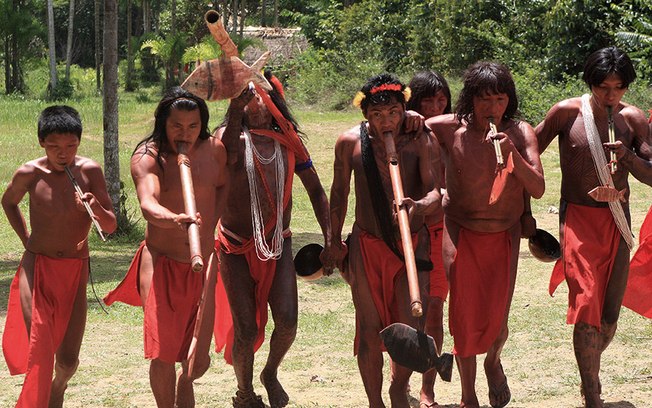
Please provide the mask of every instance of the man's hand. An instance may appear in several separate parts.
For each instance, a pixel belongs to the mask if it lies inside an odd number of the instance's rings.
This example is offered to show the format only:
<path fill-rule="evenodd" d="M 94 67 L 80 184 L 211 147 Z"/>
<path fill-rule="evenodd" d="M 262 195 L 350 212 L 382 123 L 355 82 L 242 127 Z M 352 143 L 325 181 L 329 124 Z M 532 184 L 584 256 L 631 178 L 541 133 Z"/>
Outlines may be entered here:
<path fill-rule="evenodd" d="M 332 244 L 328 252 L 325 247 L 320 257 L 324 266 L 324 274 L 328 268 L 332 274 L 334 268 L 337 268 L 343 275 L 345 272 L 344 261 L 348 253 L 348 248 L 345 242 L 341 241 L 340 242 Z"/>
<path fill-rule="evenodd" d="M 173 221 L 179 229 L 184 230 L 187 228 L 187 224 L 195 223 L 199 226 L 201 226 L 201 217 L 198 211 L 194 217 L 193 217 L 184 213 L 177 214 L 174 218 Z"/>
<path fill-rule="evenodd" d="M 423 129 L 425 125 L 425 119 L 422 115 L 415 111 L 409 110 L 405 112 L 405 117 L 403 123 L 403 133 L 412 133 L 417 132 Z"/>
<path fill-rule="evenodd" d="M 251 101 L 255 94 L 254 88 L 250 84 L 239 96 L 235 98 L 230 101 L 229 110 L 243 111 L 245 106 Z"/>
<path fill-rule="evenodd" d="M 520 220 L 521 224 L 521 238 L 530 238 L 536 234 L 536 226 L 537 228 L 536 220 L 530 212 L 524 212 L 521 216 Z"/>

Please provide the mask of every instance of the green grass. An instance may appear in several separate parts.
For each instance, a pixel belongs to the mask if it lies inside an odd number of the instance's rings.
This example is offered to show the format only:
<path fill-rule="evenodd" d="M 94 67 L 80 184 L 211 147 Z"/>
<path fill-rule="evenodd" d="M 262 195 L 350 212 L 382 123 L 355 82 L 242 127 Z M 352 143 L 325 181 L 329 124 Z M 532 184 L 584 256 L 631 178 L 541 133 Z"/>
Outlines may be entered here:
<path fill-rule="evenodd" d="M 566 291 L 563 285 L 552 299 L 547 293 L 547 282 L 553 265 L 541 263 L 532 258 L 523 241 L 516 290 L 510 316 L 510 337 L 504 349 L 504 363 L 513 393 L 513 407 L 564 407 L 580 405 L 579 382 L 572 350 L 571 327 L 565 324 Z M 349 286 L 337 275 L 314 282 L 299 282 L 300 315 L 297 338 L 281 367 L 280 377 L 290 395 L 290 407 L 359 407 L 367 404 L 353 352 L 354 313 Z M 79 371 L 70 382 L 66 407 L 153 407 L 154 403 L 147 379 L 148 363 L 142 356 L 142 311 L 138 308 L 114 304 L 106 315 L 95 302 L 89 286 L 89 312 Z M 650 321 L 623 309 L 616 339 L 604 355 L 602 380 L 609 407 L 646 407 L 652 398 L 652 356 L 649 350 L 652 337 Z M 0 101 L 0 185 L 4 189 L 13 172 L 20 164 L 43 154 L 36 137 L 36 118 L 46 102 L 1 96 Z M 307 144 L 326 191 L 332 182 L 333 146 L 338 134 L 362 120 L 359 111 L 325 112 L 300 109 L 294 111 L 308 137 Z M 158 97 L 154 90 L 141 90 L 136 94 L 120 94 L 120 145 L 121 175 L 125 182 L 129 209 L 140 215 L 129 173 L 128 160 L 134 147 L 152 128 L 154 111 Z M 128 266 L 137 243 L 122 239 L 104 243 L 92 236 L 92 265 L 97 295 L 102 297 L 118 283 Z M 228 407 L 235 388 L 233 369 L 213 354 L 212 368 L 196 383 L 197 407 Z M 555 142 L 542 157 L 545 169 L 547 189 L 542 199 L 533 201 L 533 211 L 541 227 L 556 234 L 558 215 L 548 212 L 549 207 L 558 207 L 560 176 L 557 148 Z M 100 97 L 69 101 L 81 113 L 85 128 L 79 153 L 102 163 L 102 110 Z M 21 245 L 4 217 L 0 217 L 0 325 L 4 325 L 8 288 L 22 251 Z M 294 250 L 310 242 L 320 242 L 321 235 L 307 196 L 299 180 L 295 178 L 292 230 Z M 632 216 L 635 234 L 652 200 L 650 188 L 632 179 Z M 20 390 L 22 376 L 10 377 L 4 364 L 0 361 L 0 407 L 13 406 Z M 455 406 L 460 397 L 459 378 L 455 372 L 452 384 L 437 382 L 438 401 L 448 407 Z M 211 128 L 220 123 L 226 104 L 210 103 Z M 479 368 L 477 386 L 481 402 L 486 403 L 486 382 Z M 269 350 L 266 342 L 256 357 L 256 373 L 260 369 Z M 414 375 L 411 383 L 412 395 L 418 395 L 420 376 Z M 351 196 L 346 231 L 351 227 L 354 200 Z M 451 337 L 445 334 L 445 349 L 452 346 Z M 388 383 L 388 368 L 385 364 L 385 389 Z M 264 391 L 256 378 L 255 387 L 260 392 Z M 271 324 L 267 330 L 267 339 L 271 332 Z"/>

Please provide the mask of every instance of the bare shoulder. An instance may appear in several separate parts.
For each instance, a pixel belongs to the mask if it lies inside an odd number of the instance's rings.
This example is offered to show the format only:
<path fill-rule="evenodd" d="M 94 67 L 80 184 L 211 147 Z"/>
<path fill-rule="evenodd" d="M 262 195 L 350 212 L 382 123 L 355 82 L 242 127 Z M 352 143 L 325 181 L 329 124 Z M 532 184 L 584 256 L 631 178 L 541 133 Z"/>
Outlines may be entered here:
<path fill-rule="evenodd" d="M 639 108 L 633 105 L 623 102 L 620 103 L 624 106 L 623 107 L 620 112 L 625 118 L 628 122 L 631 121 L 642 121 L 647 122 L 647 118 L 645 113 Z"/>
<path fill-rule="evenodd" d="M 339 135 L 335 145 L 344 145 L 348 146 L 351 145 L 355 145 L 360 139 L 360 124 L 345 131 Z"/>
<path fill-rule="evenodd" d="M 16 169 L 12 178 L 12 184 L 20 184 L 24 186 L 28 186 L 31 182 L 44 173 L 44 167 L 46 159 L 45 156 L 41 158 L 32 160 L 25 163 Z"/>
<path fill-rule="evenodd" d="M 100 170 L 101 172 L 101 166 L 95 161 L 87 157 L 77 156 L 75 160 L 75 164 L 79 167 L 82 172 L 94 172 Z"/>
<path fill-rule="evenodd" d="M 143 143 L 139 145 L 132 155 L 130 164 L 132 175 L 142 172 L 157 172 L 157 165 L 158 165 L 156 157 L 159 151 L 153 143 L 149 142 L 150 143 Z"/>
<path fill-rule="evenodd" d="M 226 159 L 226 149 L 220 138 L 214 136 L 210 136 L 204 143 L 208 144 L 215 158 L 221 161 Z"/>
<path fill-rule="evenodd" d="M 565 117 L 576 116 L 581 110 L 582 101 L 581 103 L 581 97 L 575 97 L 560 101 L 553 106 L 548 113 L 548 115 L 564 116 Z"/>

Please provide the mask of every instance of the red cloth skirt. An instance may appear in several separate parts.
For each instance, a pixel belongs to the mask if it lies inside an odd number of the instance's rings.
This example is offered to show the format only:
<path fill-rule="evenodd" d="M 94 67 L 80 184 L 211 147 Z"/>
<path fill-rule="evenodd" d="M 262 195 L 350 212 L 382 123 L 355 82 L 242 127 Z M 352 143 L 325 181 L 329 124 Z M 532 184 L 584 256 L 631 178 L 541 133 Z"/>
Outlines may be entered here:
<path fill-rule="evenodd" d="M 600 330 L 602 313 L 607 285 L 613 268 L 614 262 L 621 236 L 609 208 L 590 207 L 567 203 L 566 214 L 561 238 L 562 257 L 556 263 L 550 280 L 549 293 L 552 295 L 559 284 L 565 279 L 569 289 L 569 305 L 567 315 L 567 324 L 573 324 L 583 322 L 596 327 Z"/>
<path fill-rule="evenodd" d="M 454 340 L 454 353 L 462 357 L 469 357 L 487 352 L 498 336 L 507 317 L 508 303 L 510 294 L 511 238 L 509 231 L 494 233 L 482 233 L 461 228 L 459 232 L 456 255 L 449 272 L 450 282 L 449 327 Z"/>
<path fill-rule="evenodd" d="M 652 318 L 652 207 L 651 207 L 641 227 L 639 237 L 639 246 L 631 260 L 627 285 L 623 301 L 623 305 L 636 312 L 648 318 Z"/>
<path fill-rule="evenodd" d="M 54 364 L 54 356 L 62 341 L 67 329 L 78 288 L 82 281 L 85 283 L 86 276 L 82 276 L 83 265 L 89 259 L 65 258 L 52 258 L 42 255 L 36 254 L 34 266 L 32 302 L 32 318 L 29 339 L 21 307 L 19 288 L 19 268 L 11 284 L 3 340 L 3 353 L 11 375 L 26 373 L 21 393 L 15 407 L 46 407 L 49 401 Z"/>
<path fill-rule="evenodd" d="M 156 257 L 150 290 L 144 310 L 144 345 L 145 359 L 159 359 L 164 362 L 171 363 L 180 362 L 186 360 L 193 333 L 204 281 L 204 274 L 193 271 L 191 265 L 173 260 L 162 255 Z M 103 299 L 108 306 L 117 300 L 132 305 L 141 305 L 139 293 L 139 270 L 142 253 L 145 244 L 143 242 L 137 252 L 125 277 L 121 284 Z"/>
<path fill-rule="evenodd" d="M 224 234 L 222 227 L 219 227 L 216 242 L 216 248 L 230 254 L 244 255 L 248 265 L 250 274 L 256 284 L 255 294 L 256 302 L 256 319 L 258 330 L 254 346 L 254 352 L 258 350 L 264 341 L 266 324 L 268 320 L 268 310 L 267 306 L 270 292 L 276 272 L 276 260 L 261 261 L 257 256 L 255 246 L 252 239 L 237 245 L 232 243 Z M 227 296 L 221 276 L 218 276 L 215 294 L 215 305 L 216 309 L 214 330 L 215 348 L 217 353 L 224 351 L 224 359 L 228 364 L 232 364 L 232 351 L 234 338 L 233 325 L 233 318 Z M 282 234 L 285 239 L 291 236 L 291 231 L 287 230 Z"/>

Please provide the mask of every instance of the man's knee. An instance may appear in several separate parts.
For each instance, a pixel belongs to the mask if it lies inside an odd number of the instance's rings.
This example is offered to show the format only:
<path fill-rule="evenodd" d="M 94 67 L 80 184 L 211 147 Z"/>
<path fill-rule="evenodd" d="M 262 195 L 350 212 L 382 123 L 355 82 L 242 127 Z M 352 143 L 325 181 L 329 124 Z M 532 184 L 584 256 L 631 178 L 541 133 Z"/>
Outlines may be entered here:
<path fill-rule="evenodd" d="M 194 363 L 193 372 L 188 374 L 192 381 L 202 377 L 207 371 L 210 367 L 210 360 L 211 362 L 210 356 L 207 355 L 202 358 L 198 357 Z"/>
<path fill-rule="evenodd" d="M 74 375 L 77 370 L 79 363 L 79 358 L 58 358 L 55 364 L 55 368 L 56 376 L 63 379 L 70 379 Z"/>
<path fill-rule="evenodd" d="M 257 336 L 258 332 L 258 328 L 255 320 L 252 322 L 248 322 L 246 323 L 240 322 L 236 325 L 234 325 L 234 341 L 236 344 L 247 345 L 253 345 Z"/>

